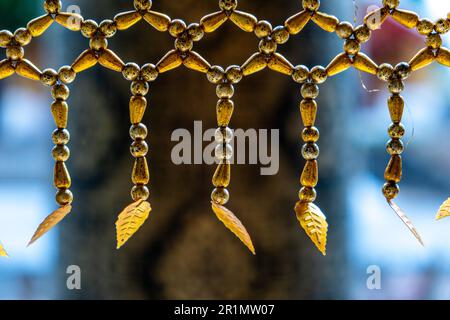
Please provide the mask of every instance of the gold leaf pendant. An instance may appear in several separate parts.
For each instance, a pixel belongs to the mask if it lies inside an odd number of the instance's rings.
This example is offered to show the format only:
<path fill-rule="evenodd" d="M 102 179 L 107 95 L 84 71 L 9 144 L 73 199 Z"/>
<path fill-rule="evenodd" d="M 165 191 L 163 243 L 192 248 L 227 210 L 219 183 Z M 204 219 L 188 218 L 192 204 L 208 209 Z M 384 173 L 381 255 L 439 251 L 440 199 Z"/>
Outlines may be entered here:
<path fill-rule="evenodd" d="M 62 206 L 53 212 L 48 216 L 44 219 L 44 220 L 38 227 L 36 231 L 28 244 L 28 247 L 50 230 L 55 226 L 69 214 L 72 208 L 71 204 L 66 204 L 68 205 Z"/>
<path fill-rule="evenodd" d="M 390 206 L 412 233 L 422 246 L 424 246 L 424 244 L 421 237 L 419 233 L 415 227 L 412 222 L 407 216 L 403 210 L 391 200 L 388 200 L 388 203 Z"/>
<path fill-rule="evenodd" d="M 223 206 L 218 204 L 211 200 L 212 209 L 216 215 L 219 220 L 242 241 L 247 248 L 255 255 L 256 253 L 251 239 L 246 229 L 242 223 L 230 210 Z"/>
<path fill-rule="evenodd" d="M 0 257 L 3 257 L 7 258 L 9 257 L 6 251 L 1 243 L 0 244 Z"/>
<path fill-rule="evenodd" d="M 443 203 L 439 209 L 439 210 L 436 216 L 436 220 L 439 220 L 446 217 L 450 216 L 450 198 Z"/>
<path fill-rule="evenodd" d="M 300 202 L 300 201 L 296 203 L 295 210 L 296 214 L 301 226 L 306 232 L 309 237 L 323 255 L 326 255 L 326 248 L 327 238 L 328 224 L 325 216 L 322 212 L 317 206 L 312 203 Z"/>
<path fill-rule="evenodd" d="M 148 217 L 151 210 L 151 206 L 149 202 L 142 200 L 138 200 L 125 208 L 119 215 L 117 220 L 115 224 L 117 233 L 117 249 L 123 246 L 137 231 L 141 227 Z"/>

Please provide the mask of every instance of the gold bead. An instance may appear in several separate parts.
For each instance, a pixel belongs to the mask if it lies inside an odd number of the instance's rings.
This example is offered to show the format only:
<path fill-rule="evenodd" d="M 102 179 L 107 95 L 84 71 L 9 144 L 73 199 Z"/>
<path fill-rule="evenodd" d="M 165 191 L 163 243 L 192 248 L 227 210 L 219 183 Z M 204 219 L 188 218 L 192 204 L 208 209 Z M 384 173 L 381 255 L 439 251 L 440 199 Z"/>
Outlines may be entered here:
<path fill-rule="evenodd" d="M 320 0 L 302 0 L 302 4 L 303 8 L 312 11 L 317 11 L 319 9 L 320 5 Z"/>
<path fill-rule="evenodd" d="M 233 11 L 229 17 L 231 21 L 241 29 L 244 31 L 249 32 L 253 32 L 258 21 L 256 17 L 248 13 L 243 12 L 239 11 Z"/>
<path fill-rule="evenodd" d="M 175 43 L 175 48 L 180 51 L 182 52 L 186 52 L 191 50 L 193 47 L 193 40 L 185 33 L 182 34 L 176 38 Z"/>
<path fill-rule="evenodd" d="M 10 43 L 14 36 L 13 35 L 10 31 L 6 30 L 1 30 L 0 33 L 0 47 L 7 47 Z"/>
<path fill-rule="evenodd" d="M 255 73 L 262 70 L 267 66 L 267 62 L 264 55 L 261 53 L 255 53 L 243 64 L 241 68 L 242 70 L 242 74 L 245 76 Z"/>
<path fill-rule="evenodd" d="M 400 0 L 383 0 L 383 6 L 388 7 L 390 9 L 394 9 L 398 7 L 400 3 Z"/>
<path fill-rule="evenodd" d="M 237 5 L 237 0 L 219 0 L 219 8 L 223 10 L 228 11 L 236 9 Z"/>
<path fill-rule="evenodd" d="M 140 74 L 143 80 L 149 82 L 156 80 L 156 79 L 158 76 L 158 71 L 155 65 L 149 63 L 144 65 L 143 65 L 141 69 Z"/>
<path fill-rule="evenodd" d="M 226 204 L 229 200 L 229 193 L 227 189 L 223 188 L 215 188 L 212 192 L 211 196 L 211 200 L 216 203 L 222 205 Z"/>
<path fill-rule="evenodd" d="M 259 38 L 263 38 L 269 36 L 272 32 L 272 27 L 271 23 L 265 20 L 262 20 L 258 22 L 257 23 L 255 26 L 254 32 L 257 37 Z"/>
<path fill-rule="evenodd" d="M 388 90 L 393 94 L 397 94 L 401 93 L 404 89 L 404 85 L 402 80 L 398 77 L 392 77 L 388 82 Z"/>
<path fill-rule="evenodd" d="M 404 100 L 402 96 L 397 94 L 393 94 L 395 95 L 391 95 L 388 99 L 388 104 L 390 115 L 392 122 L 397 123 L 399 123 L 402 119 L 403 114 L 404 110 L 404 104 L 405 106 Z"/>
<path fill-rule="evenodd" d="M 434 26 L 433 22 L 427 19 L 420 19 L 416 27 L 417 31 L 421 34 L 424 35 L 428 35 L 433 31 L 434 27 Z"/>
<path fill-rule="evenodd" d="M 312 83 L 304 83 L 301 88 L 301 94 L 304 99 L 316 99 L 319 94 L 319 88 L 316 84 Z"/>
<path fill-rule="evenodd" d="M 416 71 L 427 66 L 433 62 L 435 58 L 435 56 L 432 48 L 428 47 L 421 50 L 409 61 L 409 65 L 410 65 L 412 71 Z"/>
<path fill-rule="evenodd" d="M 370 38 L 371 34 L 371 30 L 365 25 L 361 25 L 357 27 L 356 27 L 354 32 L 356 40 L 360 42 L 360 43 L 364 43 L 368 41 Z"/>
<path fill-rule="evenodd" d="M 40 76 L 40 82 L 47 86 L 51 86 L 55 85 L 58 79 L 58 74 L 55 70 L 51 69 L 45 69 Z"/>
<path fill-rule="evenodd" d="M 350 23 L 346 21 L 342 21 L 344 22 L 340 22 L 336 28 L 336 33 L 340 38 L 345 39 L 349 38 L 353 33 L 353 25 Z"/>
<path fill-rule="evenodd" d="M 132 182 L 135 184 L 148 184 L 149 180 L 149 171 L 146 158 L 144 157 L 140 157 L 135 159 L 135 161 L 132 173 Z"/>
<path fill-rule="evenodd" d="M 69 98 L 70 91 L 68 87 L 66 85 L 62 84 L 57 84 L 52 87 L 51 93 L 54 99 L 67 100 L 68 96 Z"/>
<path fill-rule="evenodd" d="M 426 42 L 427 46 L 433 49 L 437 49 L 442 46 L 442 39 L 440 35 L 438 34 L 429 34 L 427 37 Z"/>
<path fill-rule="evenodd" d="M 399 62 L 395 67 L 395 73 L 403 79 L 405 79 L 409 77 L 411 73 L 411 68 L 409 64 L 405 62 Z"/>
<path fill-rule="evenodd" d="M 302 140 L 305 142 L 316 142 L 319 140 L 320 136 L 319 130 L 316 127 L 312 126 L 310 127 L 305 127 L 302 132 Z"/>
<path fill-rule="evenodd" d="M 68 160 L 70 156 L 70 151 L 68 147 L 64 145 L 56 145 L 52 150 L 52 156 L 55 161 L 63 161 L 63 162 Z"/>
<path fill-rule="evenodd" d="M 19 60 L 23 58 L 24 56 L 24 50 L 22 47 L 18 46 L 8 46 L 6 49 L 6 56 L 8 59 L 15 60 Z"/>
<path fill-rule="evenodd" d="M 303 10 L 303 11 L 287 19 L 285 23 L 285 26 L 289 32 L 289 33 L 294 35 L 297 34 L 304 28 L 311 18 L 311 14 L 308 10 Z"/>
<path fill-rule="evenodd" d="M 222 11 L 220 11 L 204 16 L 200 21 L 200 25 L 202 26 L 206 33 L 210 33 L 214 31 L 218 28 L 227 20 L 228 20 L 228 16 L 226 12 Z"/>
<path fill-rule="evenodd" d="M 72 192 L 68 189 L 59 189 L 56 194 L 56 196 L 55 198 L 57 203 L 62 206 L 69 204 L 73 202 L 73 196 Z"/>
<path fill-rule="evenodd" d="M 438 51 L 436 58 L 436 62 L 437 61 L 441 64 L 450 67 L 450 50 L 449 50 L 445 48 L 441 47 Z"/>
<path fill-rule="evenodd" d="M 352 65 L 352 62 L 348 55 L 344 53 L 342 53 L 335 57 L 329 64 L 326 68 L 327 73 L 330 77 L 346 70 Z"/>
<path fill-rule="evenodd" d="M 61 82 L 68 84 L 72 83 L 75 79 L 76 77 L 76 73 L 72 68 L 71 66 L 62 66 L 58 71 L 58 76 Z"/>
<path fill-rule="evenodd" d="M 389 8 L 383 7 L 378 9 L 377 9 L 368 13 L 365 17 L 364 20 L 364 24 L 371 30 L 375 30 L 381 28 L 381 26 L 384 22 L 388 16 L 389 12 Z"/>
<path fill-rule="evenodd" d="M 185 22 L 179 19 L 175 19 L 170 22 L 168 30 L 171 36 L 172 35 L 173 37 L 177 37 L 186 30 L 186 26 Z"/>
<path fill-rule="evenodd" d="M 278 44 L 282 44 L 286 43 L 289 39 L 290 35 L 286 27 L 282 26 L 279 26 L 274 29 L 271 35 L 271 38 Z"/>
<path fill-rule="evenodd" d="M 318 165 L 317 160 L 307 160 L 301 175 L 300 182 L 303 186 L 308 187 L 312 187 L 312 188 L 316 186 L 318 182 Z"/>
<path fill-rule="evenodd" d="M 61 10 L 62 6 L 62 5 L 61 1 L 57 0 L 45 0 L 44 5 L 44 10 L 48 13 L 52 14 L 57 13 Z"/>
<path fill-rule="evenodd" d="M 25 46 L 29 44 L 31 42 L 32 38 L 30 31 L 25 28 L 20 28 L 16 30 L 14 34 L 14 40 L 21 46 Z"/>
<path fill-rule="evenodd" d="M 446 19 L 438 19 L 435 24 L 435 27 L 434 27 L 437 33 L 442 34 L 443 34 L 447 33 L 450 29 L 450 20 Z"/>
<path fill-rule="evenodd" d="M 261 41 L 259 43 L 259 51 L 265 54 L 271 54 L 275 52 L 277 48 L 277 46 L 276 42 L 272 39 L 268 37 L 267 38 L 261 39 Z"/>
<path fill-rule="evenodd" d="M 65 145 L 69 143 L 70 139 L 70 135 L 69 131 L 63 128 L 58 128 L 52 132 L 52 140 L 55 145 Z"/>
<path fill-rule="evenodd" d="M 227 79 L 230 83 L 235 84 L 241 81 L 243 77 L 243 73 L 240 67 L 236 65 L 232 65 L 228 67 L 225 72 Z"/>
<path fill-rule="evenodd" d="M 228 126 L 229 123 L 231 119 L 234 109 L 234 102 L 228 99 L 220 99 L 218 102 L 216 107 L 217 121 L 218 126 L 223 127 Z"/>
<path fill-rule="evenodd" d="M 130 118 L 130 122 L 133 124 L 137 124 L 141 122 L 145 112 L 147 105 L 147 101 L 145 97 L 138 96 L 134 96 L 130 98 L 129 108 Z"/>
<path fill-rule="evenodd" d="M 189 36 L 193 41 L 197 41 L 201 40 L 204 36 L 204 32 L 205 33 L 201 26 L 197 23 L 191 23 L 187 28 L 187 32 Z"/>
<path fill-rule="evenodd" d="M 59 100 L 55 100 L 51 105 L 51 111 L 55 124 L 58 128 L 65 128 L 67 127 L 68 115 L 68 105 L 65 101 Z"/>
<path fill-rule="evenodd" d="M 114 21 L 116 25 L 118 30 L 125 30 L 129 28 L 138 22 L 142 19 L 142 15 L 138 12 L 134 11 L 129 11 L 127 12 L 119 13 L 114 17 Z"/>
<path fill-rule="evenodd" d="M 108 41 L 107 40 L 104 36 L 100 35 L 94 35 L 90 40 L 90 48 L 97 51 L 104 49 L 106 49 L 108 45 Z"/>
<path fill-rule="evenodd" d="M 294 67 L 285 57 L 278 53 L 274 53 L 268 62 L 268 67 L 273 70 L 277 72 L 282 73 L 286 75 L 291 76 L 294 70 Z"/>
<path fill-rule="evenodd" d="M 130 128 L 130 136 L 133 140 L 144 139 L 146 138 L 148 133 L 147 128 L 144 124 L 140 123 L 136 123 L 138 124 L 133 124 Z"/>
<path fill-rule="evenodd" d="M 395 182 L 397 183 L 401 181 L 402 175 L 402 159 L 400 155 L 393 155 L 390 160 L 387 167 L 386 168 L 384 176 L 386 181 Z"/>
<path fill-rule="evenodd" d="M 114 21 L 110 20 L 104 20 L 100 23 L 99 28 L 100 32 L 106 37 L 108 38 L 114 36 L 117 31 L 117 27 Z"/>
<path fill-rule="evenodd" d="M 300 109 L 302 120 L 303 123 L 305 127 L 309 127 L 314 126 L 316 118 L 317 110 L 317 102 L 311 99 L 305 99 L 301 101 L 300 105 Z"/>
<path fill-rule="evenodd" d="M 323 13 L 319 12 L 316 12 L 311 18 L 316 24 L 324 30 L 328 32 L 334 32 L 336 29 L 339 23 L 339 19 L 337 17 Z"/>
<path fill-rule="evenodd" d="M 71 184 L 71 178 L 67 168 L 64 162 L 60 161 L 55 162 L 54 171 L 54 186 L 57 188 L 61 188 L 66 189 L 70 188 Z"/>
<path fill-rule="evenodd" d="M 301 202 L 304 202 L 309 203 L 314 202 L 317 196 L 315 189 L 310 187 L 302 187 L 299 192 L 299 198 Z"/>
<path fill-rule="evenodd" d="M 11 61 L 7 59 L 3 59 L 5 60 L 0 61 L 0 79 L 3 79 L 8 77 L 14 74 L 15 72 L 14 68 Z"/>
<path fill-rule="evenodd" d="M 59 24 L 68 29 L 72 31 L 80 31 L 82 26 L 83 21 L 83 17 L 81 15 L 74 13 L 68 13 L 64 12 L 66 13 L 58 13 L 55 17 L 55 21 Z"/>
<path fill-rule="evenodd" d="M 309 143 L 304 144 L 301 151 L 302 155 L 305 160 L 313 160 L 317 159 L 320 153 L 320 150 L 317 144 L 307 142 Z"/>
<path fill-rule="evenodd" d="M 386 148 L 387 152 L 391 155 L 399 155 L 403 153 L 404 149 L 404 147 L 403 142 L 399 139 L 392 139 L 387 143 Z"/>
<path fill-rule="evenodd" d="M 108 49 L 102 49 L 98 54 L 98 62 L 103 66 L 117 72 L 122 72 L 123 69 L 125 64 L 124 63 L 114 52 Z"/>
<path fill-rule="evenodd" d="M 395 8 L 391 14 L 392 18 L 404 26 L 408 28 L 415 28 L 417 25 L 419 21 L 419 17 L 415 12 L 404 10 L 396 9 Z"/>
<path fill-rule="evenodd" d="M 218 66 L 212 66 L 207 72 L 207 78 L 210 82 L 214 84 L 219 84 L 217 83 L 221 82 L 225 75 L 225 73 L 222 67 Z"/>
<path fill-rule="evenodd" d="M 214 174 L 212 179 L 212 183 L 216 188 L 219 187 L 228 187 L 229 183 L 230 183 L 231 173 L 231 165 L 229 161 L 225 160 L 224 159 L 217 167 Z"/>
<path fill-rule="evenodd" d="M 136 79 L 137 79 L 140 74 L 140 70 L 139 66 L 135 63 L 130 62 L 130 63 L 125 64 L 124 69 L 123 67 L 122 73 L 123 77 L 127 80 L 132 81 Z"/>
<path fill-rule="evenodd" d="M 144 14 L 143 18 L 153 27 L 157 30 L 163 32 L 167 31 L 171 20 L 170 17 L 164 14 L 158 12 L 150 11 L 149 11 Z"/>
<path fill-rule="evenodd" d="M 150 9 L 152 5 L 152 1 L 150 0 L 134 0 L 134 8 L 138 11 L 143 11 L 148 10 Z"/>
<path fill-rule="evenodd" d="M 233 97 L 234 93 L 234 88 L 232 84 L 226 83 L 220 83 L 222 84 L 218 84 L 216 88 L 216 93 L 219 98 L 224 99 L 229 99 Z"/>
<path fill-rule="evenodd" d="M 379 79 L 383 81 L 388 81 L 392 76 L 394 72 L 394 70 L 393 66 L 387 63 L 384 63 L 379 66 L 376 74 Z"/>
<path fill-rule="evenodd" d="M 389 136 L 394 139 L 400 139 L 404 136 L 405 132 L 405 127 L 400 123 L 394 123 L 389 126 L 388 131 Z"/>
<path fill-rule="evenodd" d="M 146 186 L 142 185 L 136 185 L 138 186 L 134 186 L 131 191 L 131 196 L 133 200 L 133 201 L 144 200 L 144 201 L 148 199 L 150 194 L 149 191 L 149 190 Z"/>
<path fill-rule="evenodd" d="M 97 22 L 93 20 L 86 20 L 82 22 L 81 27 L 81 32 L 83 36 L 87 38 L 91 38 L 97 30 L 98 26 Z"/>
<path fill-rule="evenodd" d="M 378 65 L 371 59 L 366 55 L 362 53 L 359 53 L 354 56 L 353 62 L 353 66 L 357 69 L 361 71 L 376 75 L 378 71 Z"/>
<path fill-rule="evenodd" d="M 344 44 L 344 50 L 347 54 L 352 55 L 354 55 L 358 53 L 360 49 L 360 44 L 357 40 L 353 39 L 346 39 L 345 43 Z"/>
<path fill-rule="evenodd" d="M 178 51 L 174 50 L 170 50 L 156 65 L 157 69 L 159 73 L 163 73 L 178 67 L 182 64 L 182 59 Z"/>
<path fill-rule="evenodd" d="M 131 83 L 131 93 L 136 96 L 144 96 L 148 93 L 149 89 L 149 86 L 147 82 L 145 81 L 140 80 L 136 80 Z"/>
<path fill-rule="evenodd" d="M 308 79 L 309 75 L 309 70 L 306 66 L 302 65 L 297 65 L 299 66 L 294 67 L 294 70 L 292 74 L 292 78 L 295 82 L 299 83 L 303 83 L 304 82 Z"/>
<path fill-rule="evenodd" d="M 148 152 L 148 147 L 147 143 L 143 140 L 137 140 L 132 143 L 130 147 L 130 151 L 133 157 L 137 158 L 146 156 Z"/>
<path fill-rule="evenodd" d="M 327 79 L 327 73 L 325 68 L 321 66 L 316 66 L 311 69 L 310 74 L 311 80 L 315 83 L 319 84 L 324 83 Z"/>
<path fill-rule="evenodd" d="M 400 191 L 400 189 L 398 185 L 394 182 L 388 182 L 384 184 L 382 191 L 386 199 L 391 200 L 397 197 Z"/>
<path fill-rule="evenodd" d="M 74 62 L 72 65 L 72 69 L 77 73 L 81 72 L 92 67 L 97 64 L 97 58 L 95 54 L 92 50 L 87 50 L 80 54 L 80 55 Z"/>
<path fill-rule="evenodd" d="M 33 64 L 29 61 L 25 59 L 18 62 L 15 70 L 17 74 L 21 76 L 32 80 L 39 81 L 41 76 L 41 71 Z"/>

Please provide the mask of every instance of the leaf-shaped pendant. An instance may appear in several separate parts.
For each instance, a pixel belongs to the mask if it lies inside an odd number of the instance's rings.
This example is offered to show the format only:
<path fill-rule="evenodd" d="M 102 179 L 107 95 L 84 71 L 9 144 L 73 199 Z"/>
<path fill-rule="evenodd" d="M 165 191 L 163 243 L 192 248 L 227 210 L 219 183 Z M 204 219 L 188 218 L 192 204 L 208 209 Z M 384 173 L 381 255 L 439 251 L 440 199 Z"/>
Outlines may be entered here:
<path fill-rule="evenodd" d="M 439 220 L 446 217 L 450 216 L 450 198 L 443 203 L 439 209 L 439 210 L 436 216 L 436 220 Z"/>
<path fill-rule="evenodd" d="M 328 224 L 325 216 L 322 212 L 317 206 L 312 203 L 299 202 L 296 203 L 295 210 L 298 219 L 302 227 L 306 232 L 309 237 L 323 255 L 326 255 L 326 248 L 327 238 Z"/>
<path fill-rule="evenodd" d="M 151 206 L 149 202 L 142 200 L 138 200 L 125 208 L 119 215 L 117 220 L 115 224 L 117 233 L 117 249 L 123 246 L 131 237 L 141 227 L 148 217 L 151 210 Z"/>
<path fill-rule="evenodd" d="M 246 229 L 242 223 L 230 210 L 223 206 L 211 201 L 212 209 L 216 215 L 219 220 L 242 241 L 249 250 L 255 255 L 255 250 L 251 239 Z"/>
<path fill-rule="evenodd" d="M 390 206 L 412 233 L 422 246 L 424 246 L 424 244 L 419 233 L 415 227 L 412 222 L 407 216 L 403 210 L 391 200 L 388 200 L 388 203 Z"/>
<path fill-rule="evenodd" d="M 9 257 L 6 251 L 1 243 L 0 244 L 0 257 L 4 257 L 8 258 Z"/>
<path fill-rule="evenodd" d="M 38 227 L 36 231 L 28 244 L 28 247 L 50 230 L 55 226 L 69 214 L 72 208 L 71 204 L 66 204 L 68 205 L 62 206 L 53 212 L 48 216 L 44 219 L 44 220 Z"/>

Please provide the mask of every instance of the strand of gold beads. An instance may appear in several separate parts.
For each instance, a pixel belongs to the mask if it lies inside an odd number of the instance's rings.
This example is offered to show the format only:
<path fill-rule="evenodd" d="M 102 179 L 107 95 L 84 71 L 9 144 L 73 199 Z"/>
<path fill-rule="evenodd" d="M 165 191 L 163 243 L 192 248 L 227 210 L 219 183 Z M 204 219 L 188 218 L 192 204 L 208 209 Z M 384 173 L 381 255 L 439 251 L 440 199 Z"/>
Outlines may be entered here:
<path fill-rule="evenodd" d="M 212 210 L 216 214 L 217 218 L 241 240 L 254 255 L 256 253 L 251 239 L 247 231 L 239 219 L 229 210 L 225 206 L 229 199 L 229 193 L 227 189 L 230 182 L 231 174 L 231 165 L 230 161 L 233 156 L 233 150 L 231 144 L 233 137 L 233 131 L 228 127 L 234 110 L 234 102 L 231 100 L 234 94 L 234 84 L 238 83 L 243 77 L 241 67 L 232 65 L 224 71 L 221 67 L 216 66 L 211 68 L 207 73 L 208 80 L 216 84 L 216 94 L 219 99 L 217 103 L 216 110 L 217 121 L 218 127 L 215 133 L 215 140 L 217 144 L 215 150 L 215 154 L 218 164 L 212 179 L 212 183 L 215 188 L 212 192 L 211 197 Z"/>

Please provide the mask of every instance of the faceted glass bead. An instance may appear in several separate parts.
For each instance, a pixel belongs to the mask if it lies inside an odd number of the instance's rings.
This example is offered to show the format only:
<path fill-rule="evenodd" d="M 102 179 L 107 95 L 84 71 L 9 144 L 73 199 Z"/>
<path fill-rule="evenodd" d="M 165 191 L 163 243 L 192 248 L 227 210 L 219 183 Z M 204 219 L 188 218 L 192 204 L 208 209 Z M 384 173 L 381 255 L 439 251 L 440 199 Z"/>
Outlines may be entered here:
<path fill-rule="evenodd" d="M 215 157 L 220 160 L 229 160 L 232 158 L 233 154 L 233 150 L 230 144 L 226 143 L 227 144 L 220 144 L 216 146 L 215 151 Z"/>
<path fill-rule="evenodd" d="M 224 143 L 230 143 L 233 138 L 233 132 L 230 128 L 226 127 L 227 128 L 220 128 L 216 129 L 215 134 L 215 140 L 216 142 L 221 144 Z"/>

